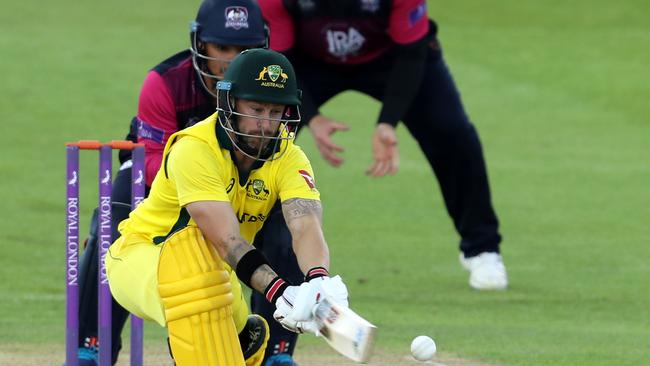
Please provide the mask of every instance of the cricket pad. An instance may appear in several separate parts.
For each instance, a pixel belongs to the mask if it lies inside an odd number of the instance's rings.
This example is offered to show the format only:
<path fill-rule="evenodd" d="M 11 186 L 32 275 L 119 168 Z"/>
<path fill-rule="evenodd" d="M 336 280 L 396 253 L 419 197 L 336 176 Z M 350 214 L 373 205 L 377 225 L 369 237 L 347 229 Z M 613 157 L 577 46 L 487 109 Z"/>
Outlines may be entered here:
<path fill-rule="evenodd" d="M 244 366 L 244 360 L 233 318 L 232 304 L 233 296 L 228 272 L 224 268 L 222 260 L 212 245 L 205 240 L 200 230 L 196 227 L 187 227 L 171 235 L 163 244 L 158 267 L 158 289 L 162 300 L 166 318 L 172 355 L 177 366 Z"/>

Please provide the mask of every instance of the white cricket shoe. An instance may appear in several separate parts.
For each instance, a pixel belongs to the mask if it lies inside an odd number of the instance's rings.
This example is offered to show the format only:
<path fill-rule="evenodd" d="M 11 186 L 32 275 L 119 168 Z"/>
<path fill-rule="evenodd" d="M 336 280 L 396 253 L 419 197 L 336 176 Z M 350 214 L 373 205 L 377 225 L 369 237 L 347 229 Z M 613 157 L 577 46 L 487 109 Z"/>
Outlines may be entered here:
<path fill-rule="evenodd" d="M 460 262 L 463 267 L 470 272 L 469 283 L 472 288 L 479 290 L 503 290 L 507 288 L 508 282 L 506 269 L 500 254 L 493 252 L 484 252 L 476 256 L 467 258 L 460 252 Z"/>

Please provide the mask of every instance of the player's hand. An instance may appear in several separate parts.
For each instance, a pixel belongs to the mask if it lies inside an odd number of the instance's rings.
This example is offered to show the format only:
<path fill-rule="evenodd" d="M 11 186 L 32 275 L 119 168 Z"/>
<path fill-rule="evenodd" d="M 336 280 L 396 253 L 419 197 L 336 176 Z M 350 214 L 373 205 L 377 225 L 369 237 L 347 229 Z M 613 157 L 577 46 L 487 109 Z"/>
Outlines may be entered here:
<path fill-rule="evenodd" d="M 343 158 L 336 154 L 343 152 L 344 148 L 334 143 L 331 137 L 336 131 L 345 131 L 349 129 L 347 125 L 321 115 L 317 115 L 311 119 L 309 126 L 314 138 L 316 146 L 320 152 L 323 158 L 333 166 L 338 167 L 343 163 Z"/>
<path fill-rule="evenodd" d="M 306 282 L 298 286 L 290 286 L 285 290 L 280 298 L 276 302 L 276 309 L 273 315 L 274 319 L 280 323 L 287 330 L 297 333 L 302 333 L 307 332 L 315 334 L 317 336 L 320 334 L 318 325 L 313 320 L 311 315 L 309 320 L 297 321 L 294 315 L 295 310 L 294 306 L 300 297 L 300 306 L 309 307 L 309 314 L 311 314 L 311 310 L 316 305 L 316 301 L 311 302 L 307 300 L 312 298 L 311 294 L 315 292 L 313 285 Z"/>
<path fill-rule="evenodd" d="M 296 294 L 291 315 L 293 320 L 307 322 L 313 320 L 313 313 L 317 305 L 323 298 L 328 297 L 341 306 L 348 307 L 348 291 L 340 276 L 330 277 L 325 276 L 316 278 L 302 284 Z"/>
<path fill-rule="evenodd" d="M 368 169 L 365 174 L 376 177 L 381 177 L 388 174 L 393 175 L 399 170 L 399 153 L 395 128 L 391 125 L 387 123 L 379 123 L 376 128 L 373 138 L 372 144 L 374 161 Z"/>
<path fill-rule="evenodd" d="M 324 297 L 328 297 L 338 304 L 345 307 L 349 307 L 347 286 L 343 283 L 342 278 L 338 275 L 331 277 L 320 277 L 312 279 L 310 282 L 316 286 L 316 291 L 319 293 L 317 303 Z M 296 314 L 298 320 L 302 314 Z"/>
<path fill-rule="evenodd" d="M 316 320 L 313 316 L 319 303 L 326 297 L 338 305 L 345 307 L 349 307 L 347 286 L 343 282 L 340 276 L 338 275 L 333 277 L 324 276 L 315 278 L 308 282 L 315 286 L 312 290 L 317 294 L 313 297 L 304 299 L 306 300 L 315 299 L 315 304 L 310 309 L 309 305 L 304 307 L 300 304 L 301 298 L 297 298 L 295 307 L 292 316 L 295 319 L 310 319 L 306 321 L 300 321 L 298 326 L 304 332 L 308 332 L 320 337 L 320 330 L 323 325 L 321 320 Z"/>

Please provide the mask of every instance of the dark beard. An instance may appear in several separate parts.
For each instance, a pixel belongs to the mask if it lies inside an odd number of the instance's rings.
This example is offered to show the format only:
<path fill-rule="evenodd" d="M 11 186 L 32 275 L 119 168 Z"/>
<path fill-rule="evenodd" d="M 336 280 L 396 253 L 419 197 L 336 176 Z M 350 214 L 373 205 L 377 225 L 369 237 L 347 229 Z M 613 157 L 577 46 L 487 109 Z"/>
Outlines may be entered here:
<path fill-rule="evenodd" d="M 277 151 L 282 141 L 278 139 L 270 139 L 278 136 L 268 136 L 267 138 L 266 145 L 262 148 L 254 147 L 247 142 L 246 139 L 253 139 L 251 138 L 245 138 L 240 136 L 236 136 L 237 146 L 245 153 L 251 156 L 257 157 L 259 153 L 259 158 L 264 159 L 268 158 Z M 261 140 L 263 138 L 258 138 Z"/>
<path fill-rule="evenodd" d="M 258 137 L 244 137 L 234 133 L 233 140 L 237 148 L 238 148 L 243 152 L 248 155 L 262 159 L 266 159 L 276 152 L 281 140 L 272 138 L 278 138 L 280 134 L 280 131 L 278 131 L 272 135 L 270 134 L 264 138 Z M 230 116 L 232 122 L 231 125 L 234 131 L 242 133 L 239 127 L 239 116 L 233 114 Z M 246 141 L 251 139 L 259 139 L 261 144 L 266 142 L 265 146 L 261 148 L 250 145 L 248 141 Z M 229 118 L 224 116 L 223 116 L 223 118 Z"/>
<path fill-rule="evenodd" d="M 261 149 L 261 152 L 259 147 L 255 147 L 250 144 L 248 140 L 256 138 L 251 138 L 243 137 L 236 135 L 236 140 L 237 144 L 242 151 L 247 154 L 256 157 L 259 153 L 262 158 L 268 145 Z"/>

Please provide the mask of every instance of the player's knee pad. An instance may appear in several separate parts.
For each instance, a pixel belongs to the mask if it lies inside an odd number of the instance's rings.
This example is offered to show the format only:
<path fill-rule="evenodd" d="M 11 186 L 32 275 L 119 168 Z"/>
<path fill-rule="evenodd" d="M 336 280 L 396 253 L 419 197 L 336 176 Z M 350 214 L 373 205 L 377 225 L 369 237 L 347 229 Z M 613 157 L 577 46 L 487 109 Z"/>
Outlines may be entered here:
<path fill-rule="evenodd" d="M 268 343 L 270 330 L 268 324 L 264 318 L 256 314 L 250 314 L 248 318 L 245 328 L 240 334 L 240 341 L 245 359 L 246 366 L 261 366 L 264 359 L 265 351 Z"/>
<path fill-rule="evenodd" d="M 172 354 L 178 366 L 244 366 L 244 360 L 234 322 L 232 309 L 233 297 L 228 273 L 224 268 L 223 263 L 215 248 L 205 240 L 199 229 L 195 227 L 187 227 L 175 233 L 164 242 L 160 257 L 158 269 L 158 288 L 165 312 Z"/>

